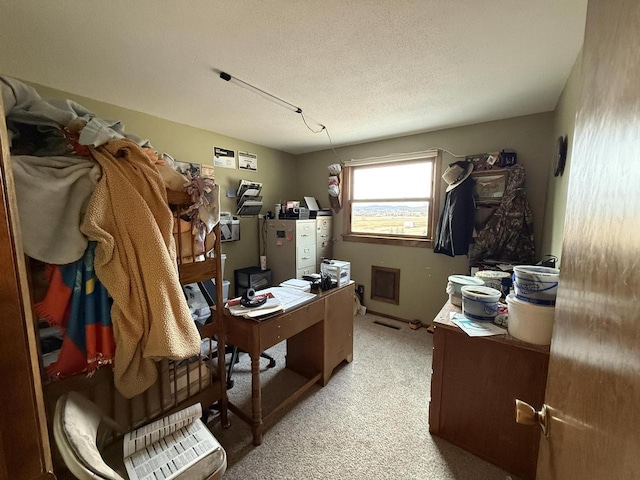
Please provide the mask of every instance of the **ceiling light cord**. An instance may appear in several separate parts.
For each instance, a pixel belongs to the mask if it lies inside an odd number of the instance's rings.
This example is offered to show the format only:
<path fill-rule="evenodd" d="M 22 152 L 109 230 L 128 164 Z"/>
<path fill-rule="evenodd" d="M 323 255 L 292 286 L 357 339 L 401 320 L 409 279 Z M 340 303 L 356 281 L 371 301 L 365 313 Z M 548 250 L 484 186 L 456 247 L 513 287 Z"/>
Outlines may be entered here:
<path fill-rule="evenodd" d="M 321 133 L 324 129 L 325 131 L 326 127 L 318 122 L 314 120 L 321 128 L 318 130 L 313 130 L 309 125 L 307 122 L 303 112 L 301 111 L 299 112 L 306 127 L 313 133 Z"/>
<path fill-rule="evenodd" d="M 314 119 L 313 121 L 320 127 L 318 130 L 314 130 L 309 124 L 301 108 L 244 81 L 232 76 L 225 72 L 220 71 L 219 74 L 220 78 L 228 82 L 232 83 L 261 96 L 266 99 L 291 111 L 300 115 L 304 123 L 308 130 L 315 134 L 325 132 L 329 141 L 330 147 L 339 163 L 344 165 L 344 163 L 335 150 L 328 128 L 324 125 Z M 444 148 L 434 147 L 445 152 L 456 158 L 465 158 L 465 155 L 457 155 Z"/>
<path fill-rule="evenodd" d="M 301 108 L 286 101 L 261 89 L 230 75 L 225 72 L 220 72 L 220 78 L 224 80 L 232 83 L 248 90 L 261 96 L 266 99 L 287 109 L 299 114 L 303 113 Z"/>
<path fill-rule="evenodd" d="M 342 161 L 338 155 L 334 147 L 327 127 L 319 122 L 313 120 L 321 128 L 315 131 L 308 123 L 301 108 L 265 91 L 239 79 L 225 72 L 220 71 L 219 74 L 220 78 L 228 82 L 232 83 L 261 96 L 266 99 L 291 111 L 300 115 L 306 127 L 314 134 L 325 132 L 329 140 L 330 147 L 338 161 L 342 164 Z"/>
<path fill-rule="evenodd" d="M 344 163 L 337 153 L 333 145 L 333 143 L 328 130 L 325 126 L 324 129 L 329 140 L 330 145 L 332 152 L 333 150 L 334 155 L 338 161 L 343 167 L 344 165 Z"/>

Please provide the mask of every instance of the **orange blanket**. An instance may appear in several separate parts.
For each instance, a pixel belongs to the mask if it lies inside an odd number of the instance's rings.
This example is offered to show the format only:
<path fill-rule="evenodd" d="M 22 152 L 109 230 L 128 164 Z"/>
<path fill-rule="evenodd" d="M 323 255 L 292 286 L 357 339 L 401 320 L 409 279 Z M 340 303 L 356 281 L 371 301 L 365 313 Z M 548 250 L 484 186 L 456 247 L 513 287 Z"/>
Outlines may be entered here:
<path fill-rule="evenodd" d="M 199 353 L 200 337 L 191 316 L 179 282 L 172 230 L 173 219 L 166 200 L 166 192 L 158 171 L 141 149 L 134 142 L 124 139 L 112 141 L 98 148 L 91 148 L 92 155 L 102 168 L 103 174 L 91 198 L 81 229 L 90 239 L 98 242 L 95 254 L 95 268 L 98 277 L 113 298 L 111 314 L 116 344 L 114 367 L 115 386 L 123 396 L 130 398 L 147 390 L 157 379 L 156 360 L 161 358 L 184 359 Z"/>

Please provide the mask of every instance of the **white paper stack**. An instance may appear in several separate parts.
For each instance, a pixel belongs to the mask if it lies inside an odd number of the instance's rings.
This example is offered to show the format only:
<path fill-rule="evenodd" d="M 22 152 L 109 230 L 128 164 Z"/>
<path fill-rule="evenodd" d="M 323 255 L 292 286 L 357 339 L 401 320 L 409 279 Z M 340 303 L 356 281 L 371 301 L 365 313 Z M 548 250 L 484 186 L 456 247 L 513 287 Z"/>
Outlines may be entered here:
<path fill-rule="evenodd" d="M 311 288 L 311 282 L 305 280 L 297 279 L 290 279 L 280 283 L 280 287 L 296 288 L 294 289 L 300 290 L 304 292 L 310 292 Z"/>

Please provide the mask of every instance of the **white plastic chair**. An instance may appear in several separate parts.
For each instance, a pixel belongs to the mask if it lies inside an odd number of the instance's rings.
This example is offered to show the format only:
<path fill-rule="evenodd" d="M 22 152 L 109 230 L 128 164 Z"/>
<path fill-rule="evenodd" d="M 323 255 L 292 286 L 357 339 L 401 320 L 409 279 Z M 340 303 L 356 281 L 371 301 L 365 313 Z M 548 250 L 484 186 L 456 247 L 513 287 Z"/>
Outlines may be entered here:
<path fill-rule="evenodd" d="M 127 432 L 113 420 L 105 415 L 94 403 L 76 392 L 70 392 L 60 397 L 56 405 L 53 422 L 53 432 L 56 443 L 67 468 L 78 480 L 129 480 L 123 461 L 122 434 Z M 207 455 L 175 478 L 181 480 L 216 480 L 222 478 L 227 466 L 227 459 L 225 449 L 219 449 Z M 116 436 L 121 441 L 113 441 Z"/>

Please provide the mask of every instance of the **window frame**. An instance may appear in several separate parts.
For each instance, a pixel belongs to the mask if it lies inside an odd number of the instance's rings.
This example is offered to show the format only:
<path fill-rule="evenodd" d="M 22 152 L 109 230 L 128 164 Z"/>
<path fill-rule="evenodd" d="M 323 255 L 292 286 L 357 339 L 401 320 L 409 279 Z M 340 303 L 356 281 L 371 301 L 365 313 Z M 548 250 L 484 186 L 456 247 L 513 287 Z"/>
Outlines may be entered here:
<path fill-rule="evenodd" d="M 433 248 L 435 233 L 438 220 L 440 199 L 440 184 L 442 152 L 438 150 L 428 152 L 421 152 L 420 154 L 402 155 L 371 159 L 371 163 L 361 163 L 355 160 L 352 166 L 347 161 L 343 169 L 343 176 L 342 183 L 344 203 L 343 224 L 343 232 L 342 237 L 343 241 L 414 247 Z M 387 165 L 391 163 L 409 163 L 423 160 L 432 161 L 433 165 L 431 182 L 432 192 L 429 202 L 429 207 L 427 235 L 424 237 L 360 233 L 351 232 L 353 181 L 353 168 L 368 167 L 376 165 Z"/>

